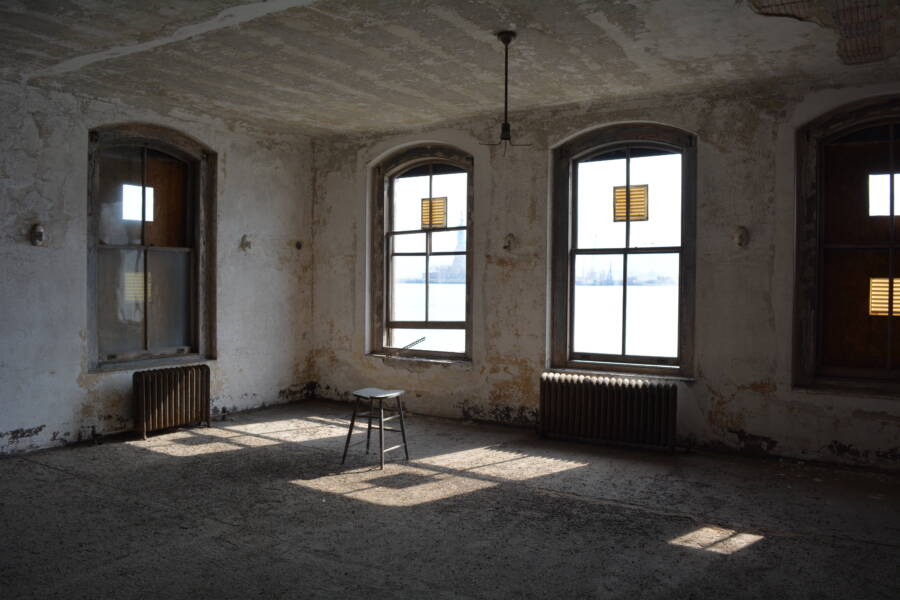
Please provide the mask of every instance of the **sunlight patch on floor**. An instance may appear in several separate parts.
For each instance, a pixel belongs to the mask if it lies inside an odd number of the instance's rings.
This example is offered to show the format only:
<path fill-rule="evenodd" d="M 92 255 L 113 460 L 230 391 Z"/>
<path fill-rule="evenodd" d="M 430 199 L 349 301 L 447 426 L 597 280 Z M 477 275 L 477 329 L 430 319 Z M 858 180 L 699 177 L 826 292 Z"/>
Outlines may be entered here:
<path fill-rule="evenodd" d="M 191 457 L 201 455 L 241 450 L 246 447 L 245 446 L 223 441 L 209 441 L 205 443 L 194 443 L 190 444 L 174 443 L 159 445 L 147 446 L 146 449 L 162 454 L 174 457 Z"/>
<path fill-rule="evenodd" d="M 205 428 L 196 430 L 182 430 L 166 434 L 144 441 L 143 440 L 130 443 L 151 451 L 175 457 L 186 457 L 232 451 L 243 449 L 281 444 L 281 440 L 255 435 L 245 435 L 239 432 L 229 432 L 225 429 L 215 428 Z"/>
<path fill-rule="evenodd" d="M 417 463 L 511 481 L 523 481 L 586 466 L 587 463 L 550 458 L 518 452 L 487 447 L 482 447 L 428 457 L 416 461 Z"/>
<path fill-rule="evenodd" d="M 384 506 L 407 507 L 444 499 L 496 486 L 495 482 L 445 473 L 404 465 L 395 465 L 389 471 L 375 470 L 366 470 L 307 480 L 295 480 L 290 483 L 317 491 L 341 495 L 373 504 Z"/>
<path fill-rule="evenodd" d="M 669 541 L 670 544 L 727 555 L 737 552 L 761 540 L 763 536 L 747 533 L 741 533 L 734 530 L 711 526 L 705 526 Z"/>

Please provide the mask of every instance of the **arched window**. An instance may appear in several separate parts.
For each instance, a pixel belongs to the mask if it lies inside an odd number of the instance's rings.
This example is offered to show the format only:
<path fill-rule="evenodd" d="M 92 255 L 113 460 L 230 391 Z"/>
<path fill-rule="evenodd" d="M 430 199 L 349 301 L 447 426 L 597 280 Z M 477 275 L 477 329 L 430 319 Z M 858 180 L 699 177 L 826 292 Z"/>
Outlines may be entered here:
<path fill-rule="evenodd" d="M 213 278 L 209 238 L 212 232 L 215 155 L 196 142 L 176 132 L 153 126 L 132 125 L 97 129 L 90 133 L 89 164 L 89 243 L 91 351 L 97 368 L 122 368 L 182 360 L 194 360 L 212 355 L 211 331 Z"/>
<path fill-rule="evenodd" d="M 794 380 L 798 385 L 861 385 L 878 389 L 900 382 L 900 229 L 898 225 L 898 187 L 900 183 L 900 97 L 856 104 L 827 114 L 798 131 L 798 194 L 796 271 Z"/>
<path fill-rule="evenodd" d="M 465 358 L 471 356 L 471 263 L 472 157 L 449 146 L 425 146 L 404 151 L 384 161 L 374 169 L 374 179 L 371 266 L 372 352 L 436 358 Z"/>
<path fill-rule="evenodd" d="M 642 124 L 612 126 L 588 132 L 554 149 L 553 169 L 551 364 L 555 367 L 583 368 L 684 375 L 690 374 L 692 355 L 694 262 L 695 146 L 694 136 L 670 127 Z"/>

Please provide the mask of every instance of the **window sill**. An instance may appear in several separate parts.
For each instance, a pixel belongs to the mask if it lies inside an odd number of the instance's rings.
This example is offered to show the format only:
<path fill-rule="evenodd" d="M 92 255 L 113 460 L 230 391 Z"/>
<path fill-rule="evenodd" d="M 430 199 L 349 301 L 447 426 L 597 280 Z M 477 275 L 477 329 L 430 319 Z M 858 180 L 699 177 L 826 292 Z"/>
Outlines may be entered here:
<path fill-rule="evenodd" d="M 634 379 L 646 379 L 654 381 L 692 383 L 696 382 L 696 377 L 681 374 L 679 367 L 664 367 L 641 365 L 627 366 L 623 365 L 621 370 L 610 368 L 611 365 L 602 363 L 592 364 L 573 363 L 564 367 L 550 367 L 546 371 L 570 374 L 577 374 L 604 377 L 614 377 Z"/>
<path fill-rule="evenodd" d="M 196 354 L 183 355 L 136 360 L 130 361 L 101 363 L 94 366 L 88 371 L 91 373 L 103 373 L 123 371 L 130 371 L 168 367 L 173 367 L 188 364 L 194 364 L 214 360 L 214 357 Z"/>
<path fill-rule="evenodd" d="M 850 395 L 857 396 L 866 396 L 897 400 L 900 393 L 900 382 L 865 380 L 853 380 L 837 378 L 818 378 L 810 383 L 793 383 L 792 389 L 802 393 L 817 394 L 832 394 L 846 396 Z"/>
<path fill-rule="evenodd" d="M 472 365 L 472 360 L 467 357 L 452 358 L 446 357 L 403 356 L 393 356 L 382 353 L 369 353 L 365 356 L 372 358 L 379 359 L 384 363 L 396 362 L 401 364 L 406 363 L 413 363 L 432 364 L 444 366 L 468 366 Z"/>

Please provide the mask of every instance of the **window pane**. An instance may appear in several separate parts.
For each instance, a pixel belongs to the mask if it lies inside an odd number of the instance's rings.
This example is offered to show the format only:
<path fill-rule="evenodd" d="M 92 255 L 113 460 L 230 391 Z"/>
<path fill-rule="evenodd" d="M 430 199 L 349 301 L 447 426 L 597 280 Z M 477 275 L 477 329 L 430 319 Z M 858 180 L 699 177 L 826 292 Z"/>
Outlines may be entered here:
<path fill-rule="evenodd" d="M 573 348 L 575 352 L 610 354 L 622 354 L 622 329 L 623 255 L 583 255 L 575 257 L 574 313 L 573 324 Z"/>
<path fill-rule="evenodd" d="M 630 161 L 630 186 L 647 186 L 647 220 L 631 220 L 629 247 L 646 247 L 679 246 L 681 242 L 682 160 L 681 154 L 666 153 L 657 155 L 632 157 Z"/>
<path fill-rule="evenodd" d="M 467 208 L 467 190 L 468 174 L 464 172 L 434 175 L 432 183 L 432 197 L 447 197 L 447 227 L 467 226 L 466 212 Z"/>
<path fill-rule="evenodd" d="M 669 357 L 677 357 L 678 346 L 679 259 L 679 254 L 647 254 L 628 256 L 628 280 L 626 316 L 626 354 L 638 356 Z"/>
<path fill-rule="evenodd" d="M 456 255 L 454 256 L 431 256 L 429 263 L 429 287 L 428 291 L 429 311 L 428 320 L 433 321 L 465 321 L 466 313 L 466 255 Z"/>
<path fill-rule="evenodd" d="M 393 231 L 416 230 L 421 229 L 421 200 L 429 197 L 429 176 L 399 177 L 395 178 L 393 184 L 393 205 L 392 209 L 393 219 Z"/>
<path fill-rule="evenodd" d="M 432 233 L 432 252 L 453 252 L 457 251 L 466 252 L 466 230 L 454 230 L 456 231 L 436 232 Z"/>
<path fill-rule="evenodd" d="M 140 352 L 143 348 L 144 312 L 144 275 L 143 252 L 139 250 L 125 250 L 107 249 L 100 247 L 97 252 L 97 303 L 98 347 L 100 360 L 111 359 L 122 353 Z"/>
<path fill-rule="evenodd" d="M 893 213 L 895 233 L 894 236 L 895 242 L 897 239 L 897 233 L 900 226 L 900 124 L 895 124 L 893 128 L 893 142 L 891 151 L 893 159 L 891 170 L 893 174 L 892 182 L 893 186 L 893 202 L 894 208 Z"/>
<path fill-rule="evenodd" d="M 416 234 L 404 234 L 391 236 L 393 241 L 393 253 L 422 253 L 426 252 L 426 234 L 422 233 Z"/>
<path fill-rule="evenodd" d="M 158 350 L 179 347 L 190 346 L 190 264 L 191 256 L 190 252 L 152 251 L 148 252 L 148 275 L 151 282 L 148 297 L 148 335 L 150 350 Z"/>
<path fill-rule="evenodd" d="M 577 248 L 620 248 L 625 246 L 626 222 L 614 220 L 614 187 L 626 185 L 626 161 L 622 153 L 617 152 L 613 158 L 580 162 L 576 164 L 577 172 Z"/>
<path fill-rule="evenodd" d="M 887 217 L 889 200 L 884 193 L 889 189 L 890 156 L 889 129 L 886 125 L 862 130 L 826 145 L 822 170 L 825 186 L 824 213 L 824 234 L 826 243 L 847 243 L 888 242 L 890 238 L 890 218 L 880 218 L 879 213 Z M 879 194 L 878 178 L 873 182 L 871 175 L 883 175 L 884 190 Z M 874 183 L 875 189 L 869 187 Z"/>
<path fill-rule="evenodd" d="M 113 245 L 141 244 L 141 214 L 142 152 L 141 148 L 129 148 L 116 147 L 104 149 L 99 152 L 97 157 L 98 179 L 99 183 L 97 196 L 98 228 L 99 243 Z"/>
<path fill-rule="evenodd" d="M 870 174 L 868 178 L 868 184 L 869 216 L 891 216 L 891 183 L 889 174 L 885 173 L 883 174 Z M 900 216 L 900 207 L 898 201 L 898 186 L 900 186 L 900 174 L 895 173 L 893 177 L 894 181 L 894 201 L 893 214 L 895 217 Z"/>
<path fill-rule="evenodd" d="M 825 249 L 822 294 L 822 314 L 824 326 L 822 333 L 822 365 L 826 367 L 881 368 L 887 367 L 888 322 L 891 318 L 884 316 L 870 315 L 870 287 L 872 278 L 889 278 L 889 251 L 876 250 Z"/>
<path fill-rule="evenodd" d="M 465 353 L 465 330 L 461 329 L 391 329 L 390 348 L 401 348 L 423 337 L 426 339 L 412 348 L 410 352 L 421 350 L 461 353 Z"/>
<path fill-rule="evenodd" d="M 160 152 L 147 151 L 147 174 L 146 185 L 148 204 L 145 238 L 147 245 L 182 247 L 190 245 L 187 234 L 187 176 L 187 165 L 183 162 Z"/>
<path fill-rule="evenodd" d="M 390 319 L 408 321 L 425 321 L 425 312 L 426 292 L 425 275 L 426 261 L 425 257 L 409 256 L 399 256 L 392 258 L 391 269 L 391 296 Z"/>

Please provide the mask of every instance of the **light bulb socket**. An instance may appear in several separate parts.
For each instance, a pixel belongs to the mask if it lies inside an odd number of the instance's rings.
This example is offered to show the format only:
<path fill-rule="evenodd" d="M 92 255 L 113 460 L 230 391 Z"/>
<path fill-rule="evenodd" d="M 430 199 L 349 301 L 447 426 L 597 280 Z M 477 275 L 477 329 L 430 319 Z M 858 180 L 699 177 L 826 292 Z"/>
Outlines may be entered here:
<path fill-rule="evenodd" d="M 506 46 L 507 46 L 515 39 L 517 35 L 515 31 L 504 30 L 496 33 L 496 37 Z"/>

